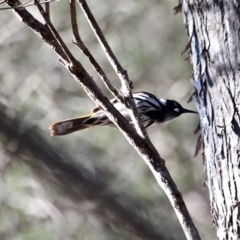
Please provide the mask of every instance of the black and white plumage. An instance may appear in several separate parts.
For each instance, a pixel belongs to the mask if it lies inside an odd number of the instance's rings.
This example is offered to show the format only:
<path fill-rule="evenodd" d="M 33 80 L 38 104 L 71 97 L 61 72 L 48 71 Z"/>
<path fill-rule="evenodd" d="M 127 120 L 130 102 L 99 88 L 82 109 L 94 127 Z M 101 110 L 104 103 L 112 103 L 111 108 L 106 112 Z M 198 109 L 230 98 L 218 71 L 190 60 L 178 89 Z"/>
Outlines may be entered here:
<path fill-rule="evenodd" d="M 194 111 L 188 110 L 183 108 L 179 103 L 173 100 L 159 99 L 151 93 L 143 92 L 133 93 L 133 98 L 135 102 L 136 106 L 141 118 L 143 124 L 145 128 L 149 128 L 170 120 L 175 118 L 179 116 L 184 113 L 197 113 Z M 108 118 L 102 110 L 98 108 L 94 108 L 91 114 L 77 118 L 69 119 L 59 122 L 52 124 L 49 128 L 51 131 L 51 135 L 54 136 L 65 135 L 91 127 L 96 126 L 115 126 Z M 129 113 L 125 106 L 115 98 L 111 100 L 111 101 L 115 108 L 129 121 L 131 121 Z"/>

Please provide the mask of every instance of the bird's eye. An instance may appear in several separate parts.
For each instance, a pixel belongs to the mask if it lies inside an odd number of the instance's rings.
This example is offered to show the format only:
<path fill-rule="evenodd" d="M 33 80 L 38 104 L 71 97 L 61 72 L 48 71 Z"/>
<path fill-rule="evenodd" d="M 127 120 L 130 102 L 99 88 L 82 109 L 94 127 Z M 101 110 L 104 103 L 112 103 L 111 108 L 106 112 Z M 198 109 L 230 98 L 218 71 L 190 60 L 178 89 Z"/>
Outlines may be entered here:
<path fill-rule="evenodd" d="M 180 112 L 180 110 L 177 106 L 177 108 L 172 109 L 176 112 Z"/>

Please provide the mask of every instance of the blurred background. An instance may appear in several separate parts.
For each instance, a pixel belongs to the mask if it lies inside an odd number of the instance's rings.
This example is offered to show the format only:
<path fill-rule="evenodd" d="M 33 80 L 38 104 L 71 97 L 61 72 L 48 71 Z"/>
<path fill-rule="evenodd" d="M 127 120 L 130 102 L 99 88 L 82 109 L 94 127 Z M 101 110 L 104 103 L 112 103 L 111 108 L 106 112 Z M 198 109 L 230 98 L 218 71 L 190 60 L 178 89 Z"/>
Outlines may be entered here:
<path fill-rule="evenodd" d="M 147 166 L 117 129 L 104 127 L 94 128 L 70 135 L 52 138 L 48 126 L 57 121 L 89 113 L 94 104 L 59 62 L 54 51 L 21 22 L 10 9 L 0 12 L 0 53 L 1 57 L 0 72 L 0 209 L 0 240 L 65 239 L 186 239 L 177 218 L 166 196 L 156 182 Z M 194 109 L 193 103 L 186 103 L 194 91 L 190 80 L 192 72 L 186 54 L 180 55 L 187 43 L 186 35 L 181 14 L 173 15 L 173 8 L 177 5 L 177 1 L 119 0 L 89 0 L 88 3 L 113 51 L 133 82 L 135 91 L 148 91 L 161 98 L 174 99 L 189 109 Z M 198 124 L 198 116 L 186 114 L 167 124 L 163 124 L 148 131 L 150 138 L 160 154 L 166 160 L 166 164 L 183 197 L 203 240 L 216 239 L 211 220 L 207 188 L 203 187 L 204 177 L 203 163 L 201 156 L 193 158 L 198 135 L 193 133 Z M 72 39 L 68 1 L 51 2 L 51 15 L 53 23 L 75 56 L 80 61 L 107 96 L 112 97 L 80 51 L 71 43 Z M 80 33 L 84 42 L 102 67 L 113 84 L 119 87 L 120 83 L 115 73 L 108 62 L 80 9 L 78 7 L 78 20 Z M 36 17 L 41 20 L 36 8 L 30 6 L 28 10 Z"/>

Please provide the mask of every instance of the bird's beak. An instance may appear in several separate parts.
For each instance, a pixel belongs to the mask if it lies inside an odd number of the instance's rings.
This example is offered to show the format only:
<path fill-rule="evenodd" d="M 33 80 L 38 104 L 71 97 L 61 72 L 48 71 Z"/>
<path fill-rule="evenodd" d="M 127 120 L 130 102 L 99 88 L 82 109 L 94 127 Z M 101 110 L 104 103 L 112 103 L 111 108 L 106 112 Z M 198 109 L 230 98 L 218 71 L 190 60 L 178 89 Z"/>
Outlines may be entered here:
<path fill-rule="evenodd" d="M 194 111 L 186 109 L 183 108 L 182 111 L 182 113 L 190 113 L 199 114 L 195 111 Z"/>

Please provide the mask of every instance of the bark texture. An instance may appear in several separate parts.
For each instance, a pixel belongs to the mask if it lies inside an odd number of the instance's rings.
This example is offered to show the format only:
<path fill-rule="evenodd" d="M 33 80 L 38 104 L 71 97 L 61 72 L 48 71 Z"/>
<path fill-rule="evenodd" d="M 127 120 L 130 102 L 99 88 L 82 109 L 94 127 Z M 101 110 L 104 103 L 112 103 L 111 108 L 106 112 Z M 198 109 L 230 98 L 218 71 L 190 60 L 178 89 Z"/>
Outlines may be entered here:
<path fill-rule="evenodd" d="M 219 239 L 240 239 L 239 218 L 240 184 L 239 158 L 240 150 L 240 129 L 239 124 L 240 120 L 239 116 L 240 108 L 240 75 L 239 71 L 240 67 L 239 39 L 240 23 L 240 2 L 235 0 L 210 1 L 204 0 L 184 0 L 182 4 L 182 8 L 184 19 L 188 34 L 192 66 L 193 66 L 193 82 L 195 89 L 194 101 L 199 111 L 202 141 L 201 140 L 206 173 L 206 185 L 208 185 L 211 208 L 212 219 L 217 231 L 217 235 Z"/>

